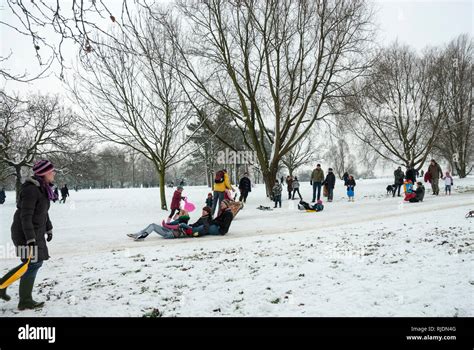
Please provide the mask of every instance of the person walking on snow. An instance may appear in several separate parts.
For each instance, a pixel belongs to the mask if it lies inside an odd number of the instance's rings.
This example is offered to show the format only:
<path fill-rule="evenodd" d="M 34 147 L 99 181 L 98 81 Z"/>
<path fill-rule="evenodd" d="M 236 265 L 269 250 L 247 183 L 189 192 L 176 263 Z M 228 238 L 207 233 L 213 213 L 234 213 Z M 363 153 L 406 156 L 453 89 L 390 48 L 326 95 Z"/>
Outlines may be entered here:
<path fill-rule="evenodd" d="M 445 175 L 444 182 L 445 180 L 445 195 L 451 195 L 451 188 L 453 185 L 453 179 L 449 172 L 447 171 Z"/>
<path fill-rule="evenodd" d="M 294 181 L 292 176 L 288 176 L 286 180 L 288 196 L 290 197 L 288 199 L 290 200 L 292 196 L 293 188 L 293 181 Z"/>
<path fill-rule="evenodd" d="M 186 198 L 182 196 L 183 187 L 182 186 L 178 186 L 173 195 L 171 204 L 170 206 L 171 212 L 168 218 L 168 222 L 172 219 L 175 213 L 175 212 L 180 210 L 180 206 L 181 200 L 183 200 Z"/>
<path fill-rule="evenodd" d="M 231 185 L 229 177 L 225 168 L 216 172 L 213 188 L 214 194 L 212 206 L 212 215 L 214 215 L 216 209 L 224 199 L 224 196 L 226 189 L 234 191 Z"/>
<path fill-rule="evenodd" d="M 239 182 L 239 186 L 240 194 L 239 201 L 242 202 L 242 200 L 245 204 L 248 195 L 250 191 L 251 193 L 251 181 L 248 176 L 248 174 L 246 171 L 242 177 Z"/>
<path fill-rule="evenodd" d="M 328 202 L 332 202 L 333 200 L 333 194 L 335 186 L 336 180 L 334 173 L 332 168 L 328 168 L 328 173 L 323 183 L 322 182 L 323 187 L 325 185 L 327 186 L 328 194 Z"/>
<path fill-rule="evenodd" d="M 61 203 L 61 202 L 65 204 L 66 200 L 66 199 L 69 195 L 69 193 L 68 188 L 66 183 L 61 189 L 61 195 L 62 197 L 60 201 L 58 202 Z"/>
<path fill-rule="evenodd" d="M 325 178 L 324 173 L 322 169 L 320 164 L 317 164 L 317 166 L 313 171 L 311 175 L 311 178 L 310 183 L 313 187 L 313 195 L 312 202 L 315 202 L 317 197 L 317 200 L 319 200 L 321 195 L 321 190 L 322 182 L 323 182 Z M 317 191 L 317 195 L 316 197 L 316 193 Z"/>
<path fill-rule="evenodd" d="M 301 201 L 302 199 L 302 197 L 299 190 L 300 185 L 298 180 L 296 176 L 295 177 L 293 181 L 292 186 L 293 190 L 292 199 L 295 199 L 295 195 L 297 192 L 300 199 Z"/>
<path fill-rule="evenodd" d="M 439 179 L 442 178 L 442 170 L 439 164 L 433 159 L 432 159 L 429 166 L 428 171 L 431 182 L 432 191 L 432 195 L 439 195 Z"/>
<path fill-rule="evenodd" d="M 11 231 L 12 241 L 16 248 L 17 255 L 25 263 L 31 255 L 31 259 L 26 272 L 20 279 L 19 290 L 19 300 L 18 309 L 21 310 L 41 308 L 45 302 L 38 302 L 33 299 L 32 292 L 36 276 L 44 261 L 48 260 L 50 256 L 48 251 L 47 242 L 51 241 L 53 237 L 53 227 L 48 214 L 50 206 L 50 201 L 55 199 L 53 188 L 53 183 L 55 175 L 55 170 L 53 164 L 47 160 L 40 160 L 33 165 L 33 176 L 25 180 L 21 187 L 17 204 L 17 209 L 14 215 Z M 11 299 L 6 293 L 6 289 L 0 289 L 0 298 L 7 301 Z"/>
<path fill-rule="evenodd" d="M 403 186 L 404 178 L 404 173 L 400 165 L 397 170 L 394 171 L 394 180 L 393 197 L 395 197 L 395 193 L 398 192 L 397 195 L 398 197 L 402 196 L 400 194 L 401 187 Z"/>

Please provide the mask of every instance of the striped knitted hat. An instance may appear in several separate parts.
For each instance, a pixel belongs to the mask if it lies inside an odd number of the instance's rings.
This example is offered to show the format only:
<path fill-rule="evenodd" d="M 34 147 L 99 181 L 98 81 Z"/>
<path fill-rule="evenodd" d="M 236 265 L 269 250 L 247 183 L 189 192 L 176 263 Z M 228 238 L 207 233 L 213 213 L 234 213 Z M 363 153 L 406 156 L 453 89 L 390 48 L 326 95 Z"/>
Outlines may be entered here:
<path fill-rule="evenodd" d="M 34 164 L 33 169 L 34 175 L 39 176 L 43 176 L 50 172 L 55 170 L 53 165 L 50 161 L 46 160 L 40 160 Z"/>

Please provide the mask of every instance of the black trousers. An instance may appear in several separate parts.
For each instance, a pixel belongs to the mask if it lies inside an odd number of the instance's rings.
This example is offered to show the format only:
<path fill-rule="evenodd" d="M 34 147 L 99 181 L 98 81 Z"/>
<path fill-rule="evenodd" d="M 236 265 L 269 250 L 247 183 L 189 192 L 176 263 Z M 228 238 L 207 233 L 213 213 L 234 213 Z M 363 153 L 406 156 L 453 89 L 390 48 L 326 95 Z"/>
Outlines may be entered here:
<path fill-rule="evenodd" d="M 300 200 L 302 200 L 302 197 L 300 193 L 299 188 L 297 188 L 293 190 L 292 200 L 293 199 L 295 198 L 295 194 L 298 193 Z"/>
<path fill-rule="evenodd" d="M 172 218 L 174 216 L 175 212 L 179 210 L 180 209 L 172 209 L 171 211 L 171 215 L 170 213 L 169 218 Z"/>
<path fill-rule="evenodd" d="M 398 196 L 400 196 L 400 192 L 402 184 L 396 184 L 393 189 L 393 196 L 394 198 L 396 191 L 397 193 L 397 188 L 398 190 Z"/>
<path fill-rule="evenodd" d="M 240 198 L 239 196 L 239 201 L 241 202 L 243 201 L 245 203 L 248 196 L 248 191 L 241 191 Z"/>

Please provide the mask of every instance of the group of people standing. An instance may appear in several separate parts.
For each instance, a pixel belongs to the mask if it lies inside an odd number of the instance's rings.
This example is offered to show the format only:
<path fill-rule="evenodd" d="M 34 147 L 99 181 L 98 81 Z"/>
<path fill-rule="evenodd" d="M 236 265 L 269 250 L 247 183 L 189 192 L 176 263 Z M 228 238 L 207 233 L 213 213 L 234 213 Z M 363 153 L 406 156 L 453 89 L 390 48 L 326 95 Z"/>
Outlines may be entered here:
<path fill-rule="evenodd" d="M 423 185 L 421 182 L 417 182 L 417 177 L 424 175 L 424 181 L 431 183 L 432 195 L 439 195 L 440 188 L 439 187 L 439 180 L 442 179 L 445 181 L 445 194 L 450 196 L 453 183 L 453 179 L 449 171 L 446 171 L 444 176 L 440 165 L 433 158 L 425 174 L 421 169 L 421 174 L 415 168 L 413 164 L 407 167 L 406 172 L 403 172 L 401 165 L 394 172 L 393 198 L 396 194 L 400 197 L 401 187 L 406 183 L 417 184 L 418 188 Z"/>
<path fill-rule="evenodd" d="M 321 189 L 323 189 L 323 195 L 327 197 L 329 202 L 333 201 L 334 192 L 336 181 L 336 177 L 334 173 L 332 168 L 329 168 L 326 177 L 320 164 L 317 164 L 316 168 L 312 171 L 310 184 L 312 185 L 313 191 L 312 202 L 320 200 L 321 196 Z M 349 174 L 346 171 L 343 175 L 344 186 L 346 187 L 346 191 L 349 201 L 354 201 L 356 181 L 355 182 L 354 176 Z"/>
<path fill-rule="evenodd" d="M 320 201 L 321 197 L 321 191 L 323 188 L 323 195 L 327 197 L 329 202 L 333 201 L 335 185 L 336 185 L 336 177 L 332 168 L 328 168 L 328 174 L 325 176 L 324 172 L 319 163 L 311 174 L 310 184 L 313 190 L 312 197 L 312 202 L 314 203 Z M 275 205 L 274 208 L 278 206 L 281 207 L 281 194 L 283 190 L 283 183 L 286 182 L 288 195 L 288 200 L 295 199 L 296 192 L 301 200 L 303 199 L 300 190 L 300 184 L 297 177 L 287 176 L 286 179 L 282 176 L 279 183 L 278 178 L 272 190 L 272 194 Z M 343 176 L 344 184 L 347 190 L 348 201 L 354 201 L 354 189 L 356 185 L 354 177 L 346 172 Z"/>

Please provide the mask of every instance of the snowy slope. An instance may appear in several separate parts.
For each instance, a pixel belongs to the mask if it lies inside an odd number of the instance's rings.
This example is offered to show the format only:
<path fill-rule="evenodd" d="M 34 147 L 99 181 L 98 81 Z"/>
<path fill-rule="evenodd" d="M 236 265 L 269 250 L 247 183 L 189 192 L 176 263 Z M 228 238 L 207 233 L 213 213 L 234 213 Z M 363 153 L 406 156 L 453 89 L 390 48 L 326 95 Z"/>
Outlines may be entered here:
<path fill-rule="evenodd" d="M 424 203 L 403 203 L 400 198 L 386 197 L 385 188 L 392 179 L 360 180 L 356 188 L 356 203 L 347 203 L 342 182 L 336 185 L 335 202 L 327 204 L 322 213 L 308 213 L 297 211 L 297 200 L 283 202 L 283 208 L 268 212 L 254 210 L 259 205 L 273 205 L 264 197 L 264 186 L 258 185 L 250 194 L 246 207 L 240 212 L 227 236 L 192 239 L 166 240 L 154 234 L 142 242 L 133 242 L 124 234 L 138 231 L 151 222 L 160 222 L 167 214 L 159 210 L 159 189 L 125 189 L 72 191 L 69 202 L 64 205 L 53 204 L 50 214 L 54 227 L 54 238 L 50 245 L 51 260 L 45 263 L 38 276 L 37 298 L 49 300 L 43 311 L 16 312 L 17 285 L 9 290 L 14 300 L 0 303 L 0 316 L 140 316 L 156 308 L 165 316 L 468 316 L 474 316 L 473 287 L 473 219 L 464 219 L 465 212 L 474 209 L 474 178 L 455 179 L 454 195 L 434 197 L 427 193 Z M 11 249 L 9 229 L 14 210 L 13 193 L 8 193 L 7 203 L 0 207 L 0 241 L 4 251 Z M 198 207 L 203 205 L 208 191 L 207 187 L 187 187 L 184 192 Z M 4 273 L 18 262 L 11 258 L 0 260 L 0 273 Z M 311 198 L 311 186 L 305 183 L 300 190 L 307 201 Z M 167 189 L 167 197 L 171 199 L 172 189 Z"/>

